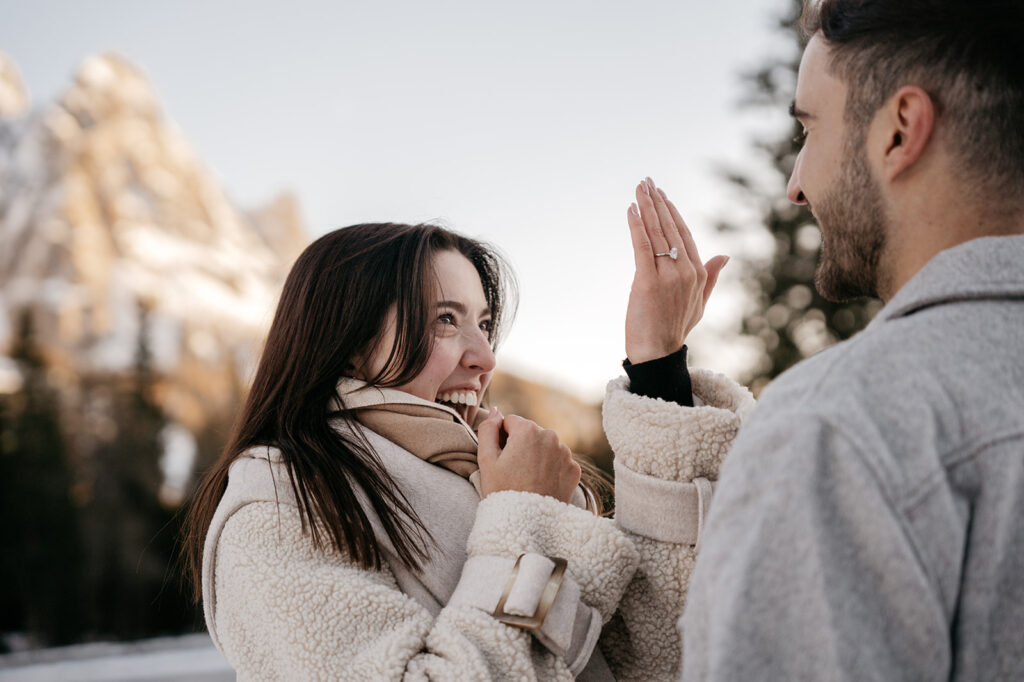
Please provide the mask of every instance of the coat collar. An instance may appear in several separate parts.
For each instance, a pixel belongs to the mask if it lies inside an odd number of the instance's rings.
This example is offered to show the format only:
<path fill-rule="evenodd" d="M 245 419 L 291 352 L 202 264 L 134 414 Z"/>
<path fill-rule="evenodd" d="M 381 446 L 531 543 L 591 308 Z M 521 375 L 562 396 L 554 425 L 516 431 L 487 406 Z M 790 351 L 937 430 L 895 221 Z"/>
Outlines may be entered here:
<path fill-rule="evenodd" d="M 972 240 L 943 251 L 936 255 L 912 278 L 904 285 L 875 318 L 870 326 L 907 316 L 925 308 L 955 302 L 989 299 L 1024 299 L 1024 235 L 1003 237 L 985 237 Z"/>

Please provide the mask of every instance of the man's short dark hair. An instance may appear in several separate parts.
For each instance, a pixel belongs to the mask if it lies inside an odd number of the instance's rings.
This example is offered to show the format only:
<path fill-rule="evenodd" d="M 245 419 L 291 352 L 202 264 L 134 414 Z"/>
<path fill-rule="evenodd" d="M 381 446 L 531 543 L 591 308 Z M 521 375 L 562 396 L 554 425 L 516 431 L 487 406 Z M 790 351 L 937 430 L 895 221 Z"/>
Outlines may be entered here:
<path fill-rule="evenodd" d="M 867 125 L 884 102 L 904 85 L 919 85 L 930 95 L 938 108 L 939 134 L 944 136 L 967 179 L 977 183 L 976 188 L 1000 194 L 1016 202 L 1024 201 L 1024 3 L 1020 0 L 823 0 L 818 4 L 808 3 L 801 23 L 808 36 L 820 32 L 832 51 L 831 71 L 849 86 L 845 118 L 865 135 Z"/>

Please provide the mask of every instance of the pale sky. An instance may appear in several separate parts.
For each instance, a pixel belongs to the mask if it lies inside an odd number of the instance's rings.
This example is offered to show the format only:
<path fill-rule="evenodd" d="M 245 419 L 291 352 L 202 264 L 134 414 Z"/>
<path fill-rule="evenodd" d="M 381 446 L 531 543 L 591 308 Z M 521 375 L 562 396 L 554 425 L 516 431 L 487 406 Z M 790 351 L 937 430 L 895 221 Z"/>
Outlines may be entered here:
<path fill-rule="evenodd" d="M 598 399 L 607 380 L 621 373 L 624 312 L 633 269 L 625 215 L 635 183 L 648 174 L 672 196 L 692 227 L 705 259 L 720 251 L 737 255 L 740 248 L 711 233 L 718 218 L 740 214 L 756 229 L 757 218 L 739 211 L 735 194 L 715 170 L 723 164 L 760 168 L 749 145 L 757 130 L 778 130 L 785 118 L 739 111 L 740 74 L 768 56 L 793 50 L 774 30 L 776 16 L 788 8 L 788 0 L 547 1 L 270 2 L 97 0 L 0 0 L 0 48 L 15 60 L 36 105 L 58 97 L 84 56 L 111 49 L 143 68 L 159 94 L 166 111 L 240 206 L 252 208 L 286 189 L 297 195 L 311 237 L 356 222 L 442 220 L 450 227 L 497 244 L 515 266 L 522 291 L 518 318 L 499 354 L 500 367 L 557 384 L 588 399 Z M 707 322 L 728 334 L 742 300 L 727 290 L 713 297 Z M 719 370 L 734 371 L 736 359 L 706 341 L 701 356 L 717 360 Z"/>

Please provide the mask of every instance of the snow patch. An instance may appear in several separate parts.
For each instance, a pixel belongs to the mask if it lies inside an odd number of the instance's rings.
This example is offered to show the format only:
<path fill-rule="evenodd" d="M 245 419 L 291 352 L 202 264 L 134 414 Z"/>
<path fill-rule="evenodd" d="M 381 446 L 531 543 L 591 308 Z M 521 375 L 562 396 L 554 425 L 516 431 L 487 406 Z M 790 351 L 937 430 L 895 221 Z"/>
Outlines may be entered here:
<path fill-rule="evenodd" d="M 83 62 L 79 71 L 79 77 L 82 84 L 101 90 L 111 86 L 116 82 L 116 74 L 112 66 L 107 60 L 100 56 L 93 55 L 86 58 Z"/>
<path fill-rule="evenodd" d="M 159 493 L 162 504 L 173 507 L 180 505 L 183 500 L 198 450 L 196 441 L 192 433 L 185 427 L 180 424 L 173 422 L 165 426 L 160 435 L 163 453 L 160 459 L 160 465 L 164 478 Z"/>
<path fill-rule="evenodd" d="M 5 394 L 11 394 L 20 391 L 24 382 L 23 376 L 17 364 L 11 359 L 0 355 L 0 395 Z"/>
<path fill-rule="evenodd" d="M 177 637 L 170 637 L 126 643 L 95 643 L 31 651 L 26 651 L 0 656 L 0 680 L 7 682 L 50 682 L 54 680 L 74 680 L 78 682 L 184 682 L 189 680 L 207 682 L 225 682 L 235 679 L 235 673 L 205 633 Z"/>

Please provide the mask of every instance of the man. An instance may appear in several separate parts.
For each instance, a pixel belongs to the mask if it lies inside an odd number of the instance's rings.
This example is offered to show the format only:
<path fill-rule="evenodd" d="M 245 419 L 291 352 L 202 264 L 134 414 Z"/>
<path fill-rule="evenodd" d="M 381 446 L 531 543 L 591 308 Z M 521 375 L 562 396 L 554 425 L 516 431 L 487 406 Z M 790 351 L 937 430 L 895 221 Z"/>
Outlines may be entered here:
<path fill-rule="evenodd" d="M 802 59 L 792 111 L 807 133 L 787 190 L 792 202 L 809 205 L 823 232 L 817 287 L 829 299 L 879 295 L 887 305 L 863 333 L 798 365 L 768 387 L 729 452 L 712 505 L 682 624 L 684 680 L 724 679 L 989 680 L 1024 679 L 1024 52 L 1024 13 L 1019 2 L 932 0 L 826 0 L 804 14 L 810 40 Z"/>

